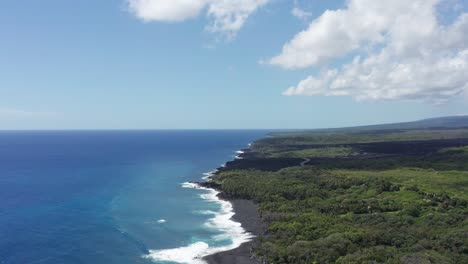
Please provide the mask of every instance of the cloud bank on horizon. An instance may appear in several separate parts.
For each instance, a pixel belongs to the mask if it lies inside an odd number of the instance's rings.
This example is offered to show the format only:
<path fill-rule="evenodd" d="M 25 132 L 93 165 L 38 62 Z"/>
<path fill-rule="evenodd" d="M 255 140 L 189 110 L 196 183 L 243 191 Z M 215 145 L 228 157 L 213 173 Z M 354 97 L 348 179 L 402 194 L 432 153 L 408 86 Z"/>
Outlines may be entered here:
<path fill-rule="evenodd" d="M 222 34 L 231 40 L 243 26 L 250 15 L 270 1 L 268 0 L 126 0 L 129 10 L 137 17 L 146 22 L 182 22 L 199 16 L 202 12 L 206 10 L 206 14 L 210 21 L 206 28 L 209 32 Z"/>
<path fill-rule="evenodd" d="M 60 114 L 56 112 L 34 111 L 30 111 L 21 109 L 11 108 L 6 108 L 2 107 L 1 109 L 0 107 L 0 120 L 9 119 L 15 119 L 22 118 L 20 119 L 41 118 L 53 118 L 58 117 L 61 115 Z"/>
<path fill-rule="evenodd" d="M 297 34 L 285 44 L 280 54 L 271 58 L 268 63 L 288 69 L 300 69 L 317 67 L 349 57 L 353 58 L 334 68 L 323 68 L 320 73 L 308 77 L 285 91 L 283 95 L 315 96 L 319 95 L 330 96 L 350 96 L 359 101 L 366 100 L 416 100 L 434 103 L 442 103 L 455 96 L 468 91 L 468 13 L 461 13 L 452 23 L 445 25 L 438 20 L 438 10 L 441 0 L 414 0 L 410 2 L 403 0 L 382 1 L 368 0 L 348 0 L 344 9 L 328 10 L 311 22 L 307 29 Z"/>

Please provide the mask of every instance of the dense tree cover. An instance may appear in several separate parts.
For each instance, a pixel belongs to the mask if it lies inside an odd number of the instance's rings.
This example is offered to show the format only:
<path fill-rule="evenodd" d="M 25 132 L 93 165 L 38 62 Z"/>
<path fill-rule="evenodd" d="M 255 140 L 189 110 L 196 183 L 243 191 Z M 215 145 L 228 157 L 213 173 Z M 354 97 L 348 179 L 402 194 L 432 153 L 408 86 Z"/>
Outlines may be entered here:
<path fill-rule="evenodd" d="M 227 196 L 238 198 L 251 199 L 259 204 L 263 221 L 267 227 L 265 235 L 260 237 L 258 245 L 254 249 L 257 256 L 269 263 L 468 263 L 468 147 L 444 148 L 424 155 L 396 155 L 371 159 L 330 159 L 308 166 L 289 167 L 275 172 L 254 170 L 237 170 L 221 172 L 215 180 Z M 282 150 L 275 145 L 264 146 L 280 156 Z M 291 156 L 291 152 L 284 149 L 285 156 Z"/>

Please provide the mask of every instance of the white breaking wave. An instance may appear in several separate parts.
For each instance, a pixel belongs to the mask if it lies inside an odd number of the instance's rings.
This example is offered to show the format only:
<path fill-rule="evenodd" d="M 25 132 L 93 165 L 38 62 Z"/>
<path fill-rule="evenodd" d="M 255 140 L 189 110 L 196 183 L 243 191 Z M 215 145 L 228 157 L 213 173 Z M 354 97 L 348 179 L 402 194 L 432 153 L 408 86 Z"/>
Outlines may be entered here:
<path fill-rule="evenodd" d="M 239 155 L 246 153 L 245 152 L 241 150 L 237 150 L 239 151 L 236 151 L 237 156 L 236 154 L 235 159 L 241 159 L 243 158 Z"/>
<path fill-rule="evenodd" d="M 207 191 L 207 192 L 200 195 L 201 198 L 207 200 L 220 204 L 221 208 L 220 212 L 204 211 L 202 212 L 215 215 L 214 217 L 208 220 L 205 224 L 206 227 L 222 231 L 222 234 L 211 237 L 215 240 L 224 240 L 230 238 L 233 243 L 227 246 L 211 247 L 206 243 L 201 241 L 182 247 L 172 249 L 158 250 L 150 250 L 149 253 L 143 257 L 156 261 L 165 261 L 188 264 L 207 264 L 202 258 L 216 253 L 226 251 L 237 248 L 242 244 L 251 240 L 254 236 L 243 229 L 240 223 L 236 222 L 231 219 L 234 214 L 232 205 L 230 202 L 219 199 L 218 196 L 219 192 L 213 189 L 206 188 L 194 183 L 184 182 L 181 187 L 188 188 L 192 188 Z"/>
<path fill-rule="evenodd" d="M 168 222 L 164 219 L 161 219 L 157 221 L 158 223 L 162 224 Z"/>
<path fill-rule="evenodd" d="M 203 264 L 207 263 L 201 258 L 204 257 L 200 255 L 201 252 L 205 252 L 209 247 L 208 243 L 200 242 L 195 243 L 188 246 L 173 249 L 159 250 L 150 250 L 149 254 L 144 256 L 145 258 L 150 259 L 154 261 L 167 261 L 179 263 L 196 264 Z"/>
<path fill-rule="evenodd" d="M 204 180 L 208 180 L 215 175 L 218 171 L 216 168 L 215 170 L 213 170 L 209 172 L 203 173 L 204 177 L 201 178 Z"/>
<path fill-rule="evenodd" d="M 200 189 L 207 189 L 203 187 L 202 187 L 195 183 L 187 182 L 185 182 L 180 185 L 184 188 Z"/>

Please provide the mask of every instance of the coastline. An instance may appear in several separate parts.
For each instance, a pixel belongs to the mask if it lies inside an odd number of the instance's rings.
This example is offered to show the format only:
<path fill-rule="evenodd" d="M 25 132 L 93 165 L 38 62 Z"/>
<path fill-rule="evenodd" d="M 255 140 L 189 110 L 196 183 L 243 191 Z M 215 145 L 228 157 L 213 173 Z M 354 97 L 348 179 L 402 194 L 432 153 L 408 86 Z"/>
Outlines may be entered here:
<path fill-rule="evenodd" d="M 232 249 L 215 253 L 204 257 L 203 260 L 210 264 L 260 264 L 261 262 L 253 258 L 252 251 L 253 246 L 257 243 L 256 238 L 264 233 L 265 228 L 259 213 L 258 206 L 253 201 L 244 199 L 233 199 L 224 195 L 223 190 L 217 186 L 209 183 L 210 179 L 216 178 L 217 173 L 221 170 L 228 170 L 231 162 L 227 162 L 218 169 L 208 174 L 202 179 L 206 181 L 197 184 L 205 188 L 212 189 L 218 192 L 218 199 L 228 202 L 232 205 L 232 212 L 234 213 L 231 218 L 232 221 L 239 223 L 245 232 L 252 235 L 249 240 Z M 249 150 L 252 144 L 248 144 L 248 148 L 236 151 L 236 155 L 234 160 L 243 159 L 243 157 Z"/>
<path fill-rule="evenodd" d="M 282 148 L 284 142 L 275 143 L 271 149 L 260 144 L 238 151 L 235 157 L 210 173 L 204 173 L 203 182 L 192 183 L 198 188 L 215 192 L 214 199 L 230 205 L 229 217 L 224 219 L 233 223 L 232 228 L 242 232 L 232 232 L 227 228 L 221 229 L 230 240 L 228 246 L 199 250 L 197 261 L 183 263 L 225 264 L 258 264 L 283 259 L 295 263 L 306 257 L 325 263 L 334 262 L 341 258 L 352 262 L 367 259 L 391 259 L 397 262 L 422 256 L 417 249 L 410 245 L 400 254 L 394 244 L 385 249 L 394 238 L 402 239 L 408 242 L 427 239 L 421 230 L 433 229 L 432 214 L 437 214 L 441 220 L 452 219 L 467 207 L 463 192 L 449 185 L 458 185 L 461 181 L 444 171 L 450 169 L 460 177 L 466 177 L 466 166 L 467 144 L 465 139 L 411 139 L 388 141 L 386 133 L 356 134 L 366 139 L 374 137 L 377 141 L 360 143 L 355 134 L 350 134 L 350 143 L 338 144 L 342 148 L 353 148 L 351 154 L 334 156 L 334 148 L 338 148 L 334 138 L 320 145 L 307 142 Z M 445 254 L 443 260 L 466 258 L 459 250 L 463 236 L 454 234 L 464 231 L 461 217 L 454 222 L 458 225 L 442 226 L 436 230 L 452 232 L 445 235 L 434 235 L 430 242 Z M 266 232 L 266 222 L 271 223 L 270 215 L 280 212 L 283 204 L 296 213 L 290 218 L 279 219 L 278 223 L 287 228 L 292 222 L 299 225 L 294 231 L 302 235 L 301 240 L 291 241 L 290 232 Z M 449 241 L 453 236 L 458 240 L 450 240 L 453 250 L 437 246 L 439 240 Z M 378 231 L 382 225 L 396 233 L 386 236 Z M 379 194 L 378 203 L 368 197 L 369 191 Z M 439 174 L 449 183 L 441 188 L 431 189 L 441 184 Z M 265 218 L 261 217 L 259 206 L 269 209 Z M 277 201 L 278 192 L 286 198 L 287 202 Z M 242 241 L 236 234 L 253 235 Z M 330 156 L 315 152 L 316 149 L 325 149 Z M 432 261 L 434 256 L 426 254 L 423 260 Z M 352 217 L 344 220 L 340 217 L 344 212 Z M 312 199 L 312 203 L 303 206 L 304 199 Z M 453 191 L 453 196 L 446 194 L 445 187 Z M 310 226 L 321 233 L 310 233 Z M 289 180 L 288 174 L 295 178 L 291 185 Z M 344 196 L 343 200 L 334 199 L 337 195 Z M 370 230 L 362 233 L 361 225 Z M 267 153 L 280 154 L 270 158 Z M 374 251 L 375 245 L 379 245 L 379 251 Z M 428 202 L 420 205 L 421 198 Z M 291 150 L 296 151 L 295 155 L 289 155 Z M 416 167 L 404 167 L 416 163 Z M 407 219 L 419 219 L 410 223 Z M 398 218 L 393 217 L 394 212 L 398 213 Z M 402 194 L 403 200 L 395 196 Z M 398 131 L 403 135 L 408 131 Z M 257 205 L 252 201 L 261 201 Z M 431 186 L 425 185 L 428 180 Z"/>
<path fill-rule="evenodd" d="M 235 219 L 234 203 L 220 197 L 222 197 L 220 190 L 206 186 L 202 183 L 196 182 L 184 182 L 181 187 L 206 191 L 206 193 L 200 194 L 200 198 L 221 204 L 221 209 L 219 213 L 213 213 L 214 216 L 205 223 L 207 227 L 222 231 L 223 235 L 228 237 L 233 240 L 231 245 L 212 247 L 205 242 L 200 241 L 189 245 L 177 248 L 158 250 L 150 250 L 150 252 L 142 257 L 155 261 L 159 261 L 198 264 L 217 263 L 246 263 L 245 261 L 239 262 L 229 262 L 221 261 L 211 262 L 206 259 L 213 255 L 219 254 L 240 248 L 245 248 L 245 244 L 251 242 L 254 237 L 252 233 L 246 230 L 242 224 Z M 245 208 L 249 208 L 249 211 L 255 212 L 256 208 L 253 203 L 249 203 L 249 201 L 235 203 L 237 205 L 246 204 Z M 206 176 L 205 179 L 210 176 Z"/>
<path fill-rule="evenodd" d="M 245 230 L 255 236 L 249 241 L 242 244 L 238 247 L 227 251 L 220 252 L 204 257 L 204 260 L 209 264 L 261 264 L 258 260 L 252 258 L 251 250 L 256 241 L 256 237 L 263 232 L 263 225 L 260 219 L 260 215 L 258 210 L 258 206 L 249 200 L 234 199 L 229 201 L 233 206 L 235 214 L 232 218 L 233 221 L 240 223 Z"/>
<path fill-rule="evenodd" d="M 210 181 L 212 179 L 216 179 L 218 172 L 231 169 L 232 162 L 243 158 L 250 149 L 246 148 L 235 152 L 232 160 L 220 165 L 220 167 L 212 171 L 203 173 L 202 182 L 186 182 L 181 184 L 183 188 L 202 190 L 201 198 L 213 202 L 218 203 L 221 207 L 219 212 L 213 213 L 213 217 L 204 224 L 208 227 L 221 231 L 225 237 L 228 237 L 233 242 L 229 245 L 213 247 L 204 242 L 196 242 L 192 244 L 178 248 L 158 250 L 152 250 L 142 257 L 156 261 L 165 261 L 182 263 L 205 264 L 259 264 L 262 263 L 252 258 L 252 249 L 256 242 L 256 237 L 264 233 L 264 226 L 262 223 L 258 207 L 252 200 L 236 199 L 227 196 L 217 184 Z"/>

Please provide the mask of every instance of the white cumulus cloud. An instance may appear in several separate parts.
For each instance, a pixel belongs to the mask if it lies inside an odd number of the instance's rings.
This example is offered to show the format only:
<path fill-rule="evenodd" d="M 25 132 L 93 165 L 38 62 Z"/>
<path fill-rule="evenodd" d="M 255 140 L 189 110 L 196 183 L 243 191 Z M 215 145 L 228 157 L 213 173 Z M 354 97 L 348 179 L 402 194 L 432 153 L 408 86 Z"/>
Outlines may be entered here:
<path fill-rule="evenodd" d="M 234 36 L 242 27 L 249 16 L 253 13 L 260 7 L 268 3 L 269 0 L 215 0 L 209 5 L 208 16 L 212 18 L 212 23 L 207 28 L 211 31 L 217 33 L 222 33 L 226 34 L 230 37 Z"/>
<path fill-rule="evenodd" d="M 220 33 L 229 37 L 233 37 L 242 27 L 245 23 L 248 17 L 258 9 L 268 3 L 270 0 L 126 0 L 128 8 L 135 16 L 146 22 L 179 22 L 194 18 L 198 16 L 205 10 L 210 21 L 206 28 L 211 32 L 216 33 Z"/>
<path fill-rule="evenodd" d="M 351 62 L 346 62 L 334 69 L 324 69 L 320 74 L 311 76 L 285 91 L 284 95 L 304 95 L 351 96 L 358 100 L 393 100 L 397 99 L 418 100 L 441 103 L 452 97 L 462 93 L 468 89 L 468 14 L 460 14 L 452 24 L 447 25 L 441 24 L 438 20 L 437 8 L 440 0 L 414 0 L 410 2 L 403 0 L 382 1 L 368 0 L 349 0 L 345 9 L 324 12 L 320 17 L 313 21 L 306 30 L 297 34 L 292 40 L 285 44 L 281 53 L 269 60 L 270 64 L 278 65 L 288 69 L 304 68 L 322 65 L 335 59 L 340 59 L 353 52 L 357 54 Z"/>
<path fill-rule="evenodd" d="M 199 15 L 203 7 L 207 4 L 208 0 L 127 0 L 129 10 L 137 17 L 147 22 L 153 21 L 166 22 L 178 22 L 193 18 Z"/>
<path fill-rule="evenodd" d="M 313 15 L 311 14 L 313 13 L 304 10 L 296 6 L 291 10 L 291 14 L 295 17 L 302 20 L 306 20 Z"/>

